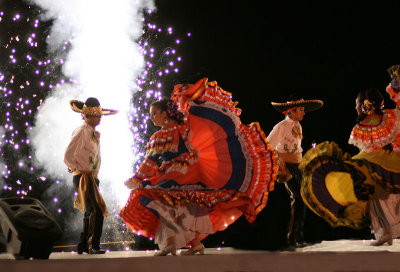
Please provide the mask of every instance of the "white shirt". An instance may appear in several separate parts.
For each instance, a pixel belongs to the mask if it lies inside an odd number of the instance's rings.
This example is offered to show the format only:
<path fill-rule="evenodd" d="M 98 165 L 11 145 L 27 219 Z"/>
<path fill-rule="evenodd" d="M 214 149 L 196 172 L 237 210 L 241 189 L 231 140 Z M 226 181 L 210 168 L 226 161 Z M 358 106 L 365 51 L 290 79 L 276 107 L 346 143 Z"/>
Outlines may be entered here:
<path fill-rule="evenodd" d="M 301 126 L 299 122 L 294 120 L 287 116 L 286 118 L 274 126 L 274 127 L 270 133 L 267 138 L 270 144 L 272 149 L 277 151 L 279 153 L 302 153 L 301 140 L 302 142 L 301 131 L 302 131 Z M 297 132 L 295 126 L 298 126 L 299 132 Z"/>
<path fill-rule="evenodd" d="M 100 142 L 99 144 L 100 133 L 86 123 L 76 129 L 72 134 L 72 138 L 70 143 L 66 149 L 64 157 L 64 162 L 68 167 L 74 171 L 76 170 L 87 171 L 98 171 L 100 167 L 101 162 L 100 149 Z"/>

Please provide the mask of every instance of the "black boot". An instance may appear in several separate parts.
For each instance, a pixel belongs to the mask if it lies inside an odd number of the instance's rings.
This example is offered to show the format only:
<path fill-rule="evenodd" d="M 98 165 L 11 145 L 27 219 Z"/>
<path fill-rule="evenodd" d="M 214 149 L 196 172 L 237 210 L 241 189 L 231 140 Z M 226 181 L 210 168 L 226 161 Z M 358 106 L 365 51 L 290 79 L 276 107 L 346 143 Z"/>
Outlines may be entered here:
<path fill-rule="evenodd" d="M 82 254 L 84 252 L 89 253 L 88 245 L 87 240 L 87 234 L 83 233 L 81 233 L 79 243 L 78 241 L 77 250 L 78 254 Z"/>
<path fill-rule="evenodd" d="M 293 243 L 295 247 L 299 248 L 303 248 L 303 247 L 307 246 L 307 244 L 304 240 L 303 227 L 303 223 L 301 222 L 297 222 L 295 223 L 294 232 L 294 243 Z"/>
<path fill-rule="evenodd" d="M 89 254 L 103 254 L 106 252 L 104 250 L 100 249 L 89 249 Z"/>
<path fill-rule="evenodd" d="M 83 243 L 79 242 L 77 246 L 77 250 L 78 254 L 82 254 L 84 252 L 89 253 L 89 252 L 88 248 L 87 243 Z"/>

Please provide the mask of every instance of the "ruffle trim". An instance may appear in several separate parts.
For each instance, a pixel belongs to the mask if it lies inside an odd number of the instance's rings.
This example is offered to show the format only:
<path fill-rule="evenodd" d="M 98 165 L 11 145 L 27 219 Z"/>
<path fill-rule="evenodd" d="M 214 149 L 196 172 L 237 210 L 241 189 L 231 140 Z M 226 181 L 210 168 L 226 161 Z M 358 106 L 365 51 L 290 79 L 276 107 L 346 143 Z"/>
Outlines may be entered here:
<path fill-rule="evenodd" d="M 277 162 L 278 160 L 276 152 L 272 150 L 264 132 L 257 121 L 248 125 L 240 125 L 241 133 L 246 143 L 249 158 L 248 160 L 251 164 L 249 174 L 251 174 L 250 178 L 246 179 L 239 191 L 246 193 L 252 201 L 257 214 L 265 207 L 268 199 L 268 193 L 274 190 L 275 182 L 277 178 L 278 169 Z"/>
<path fill-rule="evenodd" d="M 233 103 L 229 97 L 230 93 L 224 91 L 215 85 L 215 88 L 207 88 L 205 95 L 201 96 L 200 100 L 207 97 L 206 101 L 201 106 L 210 108 L 229 116 L 234 123 L 236 128 L 235 133 L 242 146 L 244 155 L 246 159 L 246 175 L 239 191 L 248 194 L 258 214 L 266 205 L 268 198 L 268 193 L 274 190 L 274 185 L 277 178 L 278 167 L 277 166 L 277 154 L 271 147 L 264 132 L 257 121 L 248 125 L 242 124 L 239 117 L 241 110 L 235 107 L 237 103 Z M 207 95 L 215 95 L 211 100 Z M 216 84 L 215 80 L 209 84 Z M 230 110 L 226 111 L 227 106 Z"/>
<path fill-rule="evenodd" d="M 219 205 L 223 205 L 228 202 L 242 200 L 249 203 L 248 198 L 245 194 L 232 190 L 196 191 L 178 190 L 176 191 L 151 189 L 144 188 L 140 189 L 132 190 L 131 194 L 125 207 L 121 210 L 120 215 L 131 230 L 137 234 L 150 238 L 154 238 L 158 228 L 158 224 L 159 220 L 156 214 L 155 214 L 141 204 L 141 198 L 147 198 L 155 200 L 159 200 L 167 203 L 172 206 L 183 206 L 189 203 L 202 206 L 209 210 L 216 208 Z M 254 211 L 248 207 L 242 207 L 245 216 L 253 217 Z"/>
<path fill-rule="evenodd" d="M 186 119 L 184 125 L 177 125 L 169 126 L 158 131 L 153 134 L 150 139 L 147 145 L 146 156 L 152 156 L 158 154 L 162 154 L 166 152 L 170 152 L 174 153 L 178 152 L 178 149 L 180 137 L 179 138 L 180 134 L 186 146 L 188 146 L 188 132 L 187 121 Z"/>
<path fill-rule="evenodd" d="M 147 158 L 146 157 L 144 161 L 141 165 L 139 169 L 133 176 L 131 179 L 133 183 L 141 184 L 146 177 L 155 175 L 158 171 L 158 167 L 157 163 Z"/>
<path fill-rule="evenodd" d="M 377 154 L 365 153 L 364 152 L 352 158 L 349 154 L 342 151 L 335 143 L 324 142 L 307 151 L 299 167 L 303 172 L 303 180 L 301 188 L 301 194 L 303 199 L 307 206 L 317 214 L 323 218 L 333 227 L 344 226 L 358 229 L 364 227 L 369 224 L 368 217 L 368 210 L 365 203 L 370 199 L 376 198 L 376 192 L 378 192 L 378 186 L 387 192 L 397 194 L 400 192 L 400 173 L 389 169 L 378 162 L 373 162 L 368 159 L 371 156 L 391 156 L 394 154 L 383 150 L 377 151 Z M 358 201 L 354 203 L 340 204 L 334 200 L 334 196 L 327 192 L 326 177 L 331 172 L 342 172 L 350 175 L 353 187 L 353 191 Z M 394 158 L 382 157 L 382 160 L 392 160 Z M 385 153 L 388 155 L 378 154 L 379 152 Z M 343 195 L 342 191 L 339 195 Z"/>
<path fill-rule="evenodd" d="M 363 125 L 357 124 L 353 129 L 350 136 L 349 143 L 354 145 L 361 149 L 364 152 L 370 152 L 375 151 L 395 141 L 396 138 L 400 132 L 400 115 L 394 110 L 384 110 L 383 112 L 382 121 L 377 125 Z"/>
<path fill-rule="evenodd" d="M 400 92 L 393 89 L 392 85 L 391 84 L 390 82 L 389 84 L 386 88 L 386 92 L 390 95 L 391 99 L 395 102 L 397 106 L 400 106 Z"/>
<path fill-rule="evenodd" d="M 241 112 L 241 109 L 235 107 L 239 103 L 231 101 L 232 95 L 230 92 L 225 91 L 219 86 L 218 86 L 216 81 L 213 81 L 208 83 L 202 94 L 195 100 L 198 101 L 203 102 L 205 101 L 214 102 L 227 108 L 238 116 L 240 116 Z"/>
<path fill-rule="evenodd" d="M 303 171 L 303 180 L 301 188 L 301 196 L 307 206 L 316 214 L 324 219 L 333 227 L 348 227 L 356 229 L 361 229 L 369 225 L 368 217 L 366 213 L 367 209 L 367 201 L 361 200 L 346 207 L 344 207 L 335 202 L 321 203 L 319 198 L 314 194 L 313 181 L 315 179 L 323 184 L 326 174 L 332 171 L 343 171 L 348 173 L 352 176 L 354 183 L 354 193 L 359 198 L 368 199 L 369 195 L 373 192 L 373 186 L 370 180 L 364 180 L 365 176 L 360 171 L 360 167 L 366 167 L 365 165 L 361 166 L 357 162 L 349 163 L 344 163 L 352 161 L 349 153 L 344 152 L 333 142 L 324 142 L 319 144 L 314 148 L 307 151 L 298 167 Z M 363 168 L 363 172 L 369 172 L 369 171 Z"/>
<path fill-rule="evenodd" d="M 315 159 L 319 157 L 329 157 L 334 160 L 338 161 L 345 160 L 351 160 L 351 157 L 352 158 L 350 154 L 341 150 L 336 143 L 326 141 L 319 144 L 315 147 L 308 150 L 304 155 L 299 165 L 299 169 L 303 171 L 304 172 L 306 171 L 306 167 Z"/>
<path fill-rule="evenodd" d="M 186 174 L 189 167 L 189 166 L 194 164 L 199 160 L 198 153 L 193 151 L 192 152 L 184 153 L 178 156 L 170 161 L 166 162 L 161 165 L 160 170 L 166 172 L 164 173 L 175 172 L 179 172 L 183 174 Z"/>
<path fill-rule="evenodd" d="M 398 152 L 400 152 L 400 133 L 399 133 L 396 138 L 394 142 L 392 143 L 393 151 Z"/>

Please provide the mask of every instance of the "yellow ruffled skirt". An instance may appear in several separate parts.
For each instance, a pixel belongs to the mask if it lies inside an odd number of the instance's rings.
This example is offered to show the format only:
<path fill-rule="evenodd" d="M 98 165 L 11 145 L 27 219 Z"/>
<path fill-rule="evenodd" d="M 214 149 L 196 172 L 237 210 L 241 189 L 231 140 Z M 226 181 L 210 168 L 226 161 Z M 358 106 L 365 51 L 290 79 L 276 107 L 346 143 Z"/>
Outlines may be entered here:
<path fill-rule="evenodd" d="M 353 157 L 349 154 L 344 152 L 333 142 L 324 142 L 306 152 L 299 167 L 303 172 L 303 180 L 301 190 L 302 197 L 307 206 L 315 213 L 326 220 L 331 226 L 335 227 L 344 226 L 358 229 L 369 225 L 369 211 L 368 207 L 370 199 L 378 198 L 377 192 L 383 189 L 388 193 L 400 193 L 400 153 L 381 150 L 369 153 L 361 153 Z"/>

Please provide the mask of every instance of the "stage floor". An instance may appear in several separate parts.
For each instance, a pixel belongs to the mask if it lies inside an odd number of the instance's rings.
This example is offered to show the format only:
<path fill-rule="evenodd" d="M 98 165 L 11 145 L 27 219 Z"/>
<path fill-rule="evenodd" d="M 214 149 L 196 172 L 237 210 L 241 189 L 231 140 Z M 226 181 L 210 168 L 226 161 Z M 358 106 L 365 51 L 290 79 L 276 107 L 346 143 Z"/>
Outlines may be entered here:
<path fill-rule="evenodd" d="M 110 251 L 103 255 L 91 255 L 85 254 L 79 255 L 75 252 L 55 252 L 51 254 L 49 260 L 15 260 L 11 254 L 0 254 L 0 270 L 10 272 L 38 271 L 42 272 L 59 271 L 77 272 L 90 271 L 102 272 L 119 271 L 187 271 L 192 272 L 199 271 L 203 272 L 218 271 L 332 271 L 340 272 L 367 271 L 374 272 L 381 271 L 400 272 L 400 240 L 396 239 L 392 246 L 372 247 L 369 240 L 348 240 L 326 241 L 293 251 L 261 251 L 241 250 L 230 248 L 206 248 L 205 255 L 153 257 L 154 251 Z"/>

